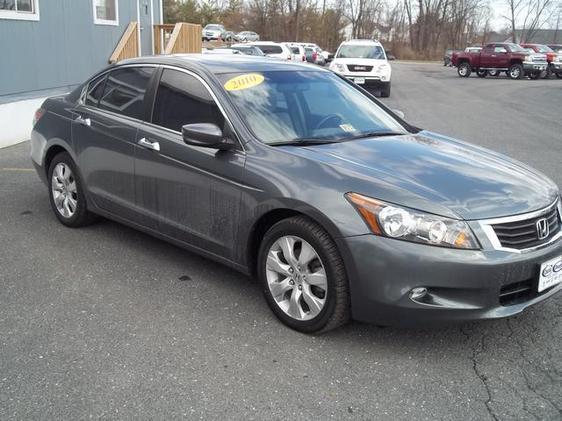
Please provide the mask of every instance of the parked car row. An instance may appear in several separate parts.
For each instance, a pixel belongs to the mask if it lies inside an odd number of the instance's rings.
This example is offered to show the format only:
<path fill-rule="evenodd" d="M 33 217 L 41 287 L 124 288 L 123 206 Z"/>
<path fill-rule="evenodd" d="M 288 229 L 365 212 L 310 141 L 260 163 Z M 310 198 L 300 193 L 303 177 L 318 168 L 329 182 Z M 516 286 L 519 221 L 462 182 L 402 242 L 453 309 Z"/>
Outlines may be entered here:
<path fill-rule="evenodd" d="M 259 41 L 260 38 L 258 34 L 252 31 L 244 31 L 237 33 L 231 31 L 227 31 L 222 24 L 208 24 L 203 28 L 202 33 L 202 39 L 206 41 L 214 40 L 235 41 L 245 42 L 252 41 Z"/>
<path fill-rule="evenodd" d="M 520 79 L 526 76 L 532 79 L 537 79 L 544 75 L 548 77 L 553 74 L 562 79 L 562 55 L 556 52 L 547 46 L 538 44 L 490 43 L 480 49 L 467 49 L 462 52 L 452 51 L 450 55 L 451 64 L 456 67 L 459 77 L 468 77 L 474 72 L 481 78 L 488 76 L 497 76 L 504 72 L 512 79 Z M 447 54 L 443 60 L 447 66 Z"/>
<path fill-rule="evenodd" d="M 326 65 L 326 56 L 331 61 L 329 69 L 343 76 L 349 80 L 370 90 L 378 91 L 382 97 L 389 97 L 391 88 L 391 67 L 388 62 L 389 56 L 380 42 L 371 40 L 350 40 L 342 43 L 334 56 L 322 50 L 315 44 L 310 44 L 285 42 L 281 43 L 266 41 L 259 41 L 240 44 L 234 44 L 229 47 L 210 49 L 204 49 L 203 54 L 242 54 L 258 56 L 265 56 L 286 61 L 305 62 L 321 65 Z"/>

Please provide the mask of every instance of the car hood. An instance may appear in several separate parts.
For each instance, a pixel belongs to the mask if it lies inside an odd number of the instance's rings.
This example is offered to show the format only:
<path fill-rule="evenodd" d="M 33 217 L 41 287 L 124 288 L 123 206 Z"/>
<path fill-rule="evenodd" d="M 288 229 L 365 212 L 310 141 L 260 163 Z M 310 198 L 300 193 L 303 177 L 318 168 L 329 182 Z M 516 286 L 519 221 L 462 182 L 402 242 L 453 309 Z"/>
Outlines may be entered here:
<path fill-rule="evenodd" d="M 289 147 L 292 153 L 330 165 L 340 179 L 346 179 L 345 188 L 386 201 L 446 216 L 461 218 L 467 220 L 484 219 L 519 214 L 543 208 L 551 204 L 558 196 L 558 187 L 545 176 L 528 166 L 497 153 L 453 139 L 426 131 L 417 134 L 361 139 L 339 143 L 299 147 Z"/>

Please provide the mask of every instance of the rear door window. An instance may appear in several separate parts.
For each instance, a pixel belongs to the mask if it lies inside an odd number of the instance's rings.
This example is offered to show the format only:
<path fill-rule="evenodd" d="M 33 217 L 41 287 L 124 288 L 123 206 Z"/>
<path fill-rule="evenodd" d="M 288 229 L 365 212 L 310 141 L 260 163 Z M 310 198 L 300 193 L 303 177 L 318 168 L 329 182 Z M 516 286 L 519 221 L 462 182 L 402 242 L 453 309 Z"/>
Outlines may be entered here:
<path fill-rule="evenodd" d="M 154 71 L 154 67 L 129 67 L 115 70 L 109 73 L 103 90 L 103 94 L 99 103 L 99 108 L 137 119 L 143 119 L 144 115 L 144 97 L 151 77 Z"/>
<path fill-rule="evenodd" d="M 175 131 L 181 131 L 182 125 L 197 123 L 212 123 L 224 129 L 224 118 L 216 103 L 204 85 L 195 77 L 180 71 L 165 69 L 162 74 L 156 95 L 152 117 L 152 123 Z"/>
<path fill-rule="evenodd" d="M 104 85 L 107 74 L 103 74 L 89 83 L 86 94 L 84 99 L 84 103 L 89 106 L 97 107 L 100 99 L 103 93 Z"/>
<path fill-rule="evenodd" d="M 265 54 L 282 54 L 283 52 L 282 48 L 280 46 L 274 45 L 259 45 L 258 48 Z"/>

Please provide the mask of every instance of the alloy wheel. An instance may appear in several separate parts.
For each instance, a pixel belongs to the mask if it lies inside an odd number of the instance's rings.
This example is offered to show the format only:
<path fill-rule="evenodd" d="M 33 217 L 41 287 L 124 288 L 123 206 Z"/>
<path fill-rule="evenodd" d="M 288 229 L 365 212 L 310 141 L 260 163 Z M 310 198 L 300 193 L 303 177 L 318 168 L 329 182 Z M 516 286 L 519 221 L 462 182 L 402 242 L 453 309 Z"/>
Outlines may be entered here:
<path fill-rule="evenodd" d="M 310 320 L 319 315 L 326 303 L 328 288 L 328 282 L 325 268 L 316 250 L 306 241 L 296 236 L 283 236 L 273 243 L 268 252 L 266 266 L 266 277 L 269 290 L 274 300 L 280 309 L 293 319 L 301 321 Z"/>
<path fill-rule="evenodd" d="M 515 67 L 510 70 L 510 77 L 514 79 L 517 79 L 520 75 L 520 69 L 517 67 Z"/>
<path fill-rule="evenodd" d="M 60 162 L 55 167 L 52 174 L 51 189 L 54 203 L 57 210 L 63 217 L 70 218 L 75 214 L 77 207 L 78 199 L 76 181 L 70 168 L 65 162 Z"/>

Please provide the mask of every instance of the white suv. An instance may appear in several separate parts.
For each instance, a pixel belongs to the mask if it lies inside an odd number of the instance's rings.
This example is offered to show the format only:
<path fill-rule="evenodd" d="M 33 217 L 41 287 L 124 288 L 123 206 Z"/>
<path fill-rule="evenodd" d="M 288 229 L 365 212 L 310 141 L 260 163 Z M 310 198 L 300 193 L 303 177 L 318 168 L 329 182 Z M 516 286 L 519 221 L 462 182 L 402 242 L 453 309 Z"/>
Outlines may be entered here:
<path fill-rule="evenodd" d="M 380 42 L 369 40 L 352 40 L 341 43 L 330 65 L 330 69 L 342 75 L 360 85 L 366 88 L 373 88 L 380 91 L 382 97 L 389 97 L 391 88 L 391 67 L 387 60 L 386 54 L 384 49 Z"/>
<path fill-rule="evenodd" d="M 289 61 L 292 60 L 292 53 L 286 45 L 280 43 L 265 41 L 248 42 L 244 45 L 253 45 L 260 49 L 265 55 L 283 60 Z"/>

